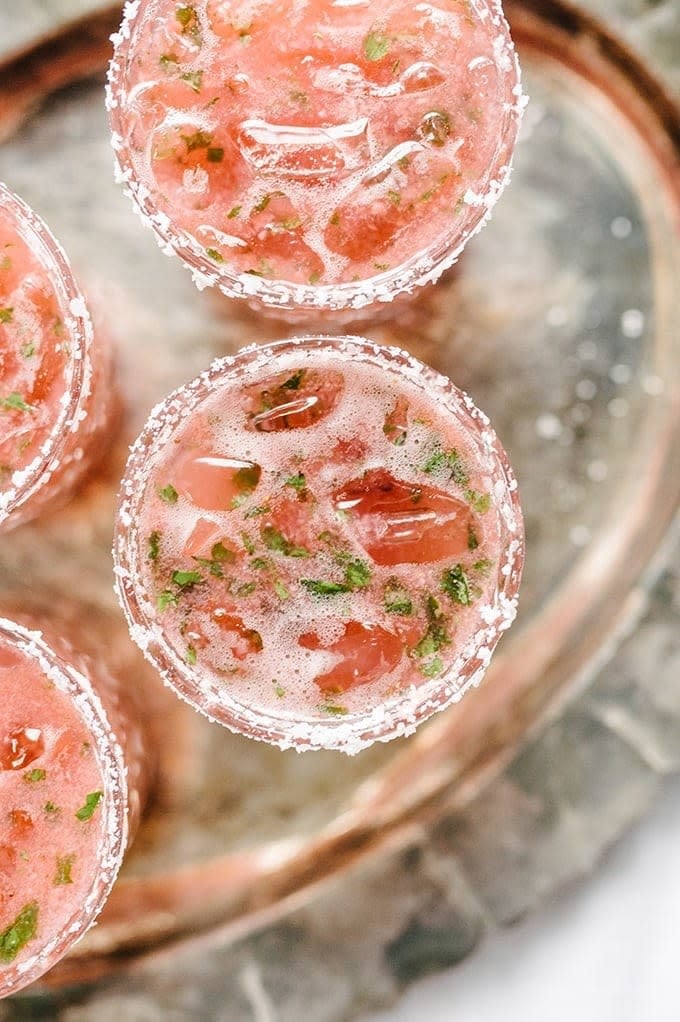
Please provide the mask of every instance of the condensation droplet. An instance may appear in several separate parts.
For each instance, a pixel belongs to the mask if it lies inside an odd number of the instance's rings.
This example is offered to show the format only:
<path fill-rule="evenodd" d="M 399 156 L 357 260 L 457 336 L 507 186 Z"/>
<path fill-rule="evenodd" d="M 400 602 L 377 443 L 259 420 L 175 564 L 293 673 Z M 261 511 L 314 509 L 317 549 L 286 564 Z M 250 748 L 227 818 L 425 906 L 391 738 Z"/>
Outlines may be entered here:
<path fill-rule="evenodd" d="M 597 393 L 597 385 L 593 380 L 586 378 L 578 381 L 575 388 L 576 396 L 582 401 L 588 401 L 593 399 Z"/>
<path fill-rule="evenodd" d="M 610 227 L 611 233 L 615 239 L 622 240 L 630 236 L 632 229 L 632 223 L 627 217 L 619 216 L 612 220 Z"/>
<path fill-rule="evenodd" d="M 633 375 L 631 365 L 620 363 L 611 367 L 609 374 L 610 379 L 615 383 L 621 385 L 625 384 L 631 381 Z"/>
<path fill-rule="evenodd" d="M 536 432 L 542 439 L 554 439 L 560 436 L 562 429 L 562 424 L 557 416 L 551 413 L 543 413 L 536 418 L 535 426 Z"/>
<path fill-rule="evenodd" d="M 631 339 L 637 339 L 643 335 L 645 324 L 645 318 L 643 313 L 638 309 L 628 309 L 621 315 L 621 330 L 624 336 Z"/>
<path fill-rule="evenodd" d="M 587 464 L 586 472 L 589 479 L 594 482 L 602 482 L 608 477 L 608 465 L 602 459 L 596 459 Z"/>
<path fill-rule="evenodd" d="M 623 418 L 629 413 L 629 403 L 623 398 L 614 398 L 608 403 L 607 408 L 609 415 L 614 418 Z"/>
<path fill-rule="evenodd" d="M 577 547 L 583 547 L 587 546 L 591 539 L 591 531 L 587 526 L 581 525 L 576 525 L 571 528 L 569 532 L 569 537 L 572 544 Z"/>
<path fill-rule="evenodd" d="M 568 314 L 566 308 L 560 305 L 556 305 L 549 308 L 546 315 L 546 321 L 549 326 L 556 327 L 564 326 L 568 320 Z"/>
<path fill-rule="evenodd" d="M 646 375 L 642 381 L 642 388 L 649 396 L 658 396 L 663 393 L 665 386 L 664 381 L 659 377 L 655 375 Z"/>

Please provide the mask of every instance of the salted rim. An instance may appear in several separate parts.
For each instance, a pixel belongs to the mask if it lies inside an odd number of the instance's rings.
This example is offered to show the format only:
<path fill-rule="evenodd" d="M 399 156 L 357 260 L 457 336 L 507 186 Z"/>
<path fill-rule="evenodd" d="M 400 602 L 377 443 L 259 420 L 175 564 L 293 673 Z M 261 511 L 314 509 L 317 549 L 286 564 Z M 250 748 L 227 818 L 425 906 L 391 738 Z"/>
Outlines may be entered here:
<path fill-rule="evenodd" d="M 470 212 L 462 234 L 459 225 L 425 251 L 393 269 L 359 281 L 328 285 L 314 285 L 272 280 L 245 273 L 235 273 L 211 260 L 196 239 L 189 232 L 174 230 L 171 219 L 154 205 L 150 190 L 136 178 L 123 130 L 126 83 L 125 69 L 130 58 L 137 18 L 143 17 L 146 7 L 140 0 L 127 0 L 120 29 L 111 36 L 114 51 L 107 73 L 106 102 L 111 130 L 111 143 L 114 153 L 114 173 L 144 224 L 150 227 L 165 254 L 178 256 L 192 271 L 194 282 L 199 289 L 215 285 L 226 297 L 255 299 L 269 307 L 283 309 L 360 309 L 377 302 L 390 302 L 399 295 L 435 281 L 456 262 L 468 241 L 482 229 L 490 218 L 495 204 L 510 180 L 514 151 L 523 114 L 529 99 L 522 93 L 520 65 L 500 0 L 471 0 L 481 21 L 490 16 L 494 25 L 498 27 L 502 44 L 496 48 L 496 62 L 508 60 L 515 80 L 512 90 L 514 103 L 507 103 L 496 150 L 487 172 L 485 191 L 466 190 L 464 201 Z"/>
<path fill-rule="evenodd" d="M 173 392 L 153 409 L 131 452 L 120 486 L 113 544 L 115 589 L 134 641 L 171 689 L 202 714 L 235 732 L 285 748 L 301 750 L 334 749 L 353 754 L 372 744 L 412 733 L 418 724 L 462 697 L 468 689 L 480 683 L 499 638 L 514 620 L 524 554 L 523 527 L 517 484 L 504 451 L 486 416 L 448 379 L 397 347 L 386 347 L 358 337 L 315 336 L 290 338 L 263 346 L 252 345 L 231 356 L 220 358 L 191 382 Z M 138 525 L 152 464 L 176 430 L 208 396 L 218 391 L 224 379 L 233 380 L 254 372 L 272 372 L 274 358 L 296 351 L 312 360 L 317 353 L 347 362 L 364 361 L 394 375 L 406 377 L 472 434 L 490 460 L 502 548 L 493 600 L 477 610 L 481 623 L 471 642 L 459 654 L 443 676 L 406 689 L 399 696 L 369 710 L 337 718 L 285 717 L 250 708 L 233 698 L 225 688 L 211 694 L 202 690 L 200 674 L 183 660 L 167 638 L 150 595 L 141 587 L 141 548 Z"/>
<path fill-rule="evenodd" d="M 62 247 L 41 218 L 0 180 L 0 206 L 9 212 L 18 225 L 23 239 L 46 272 L 60 306 L 71 348 L 64 375 L 64 392 L 59 401 L 58 415 L 38 454 L 27 466 L 12 473 L 9 487 L 0 493 L 0 533 L 33 516 L 29 513 L 17 514 L 37 492 L 45 486 L 59 467 L 62 457 L 72 435 L 77 434 L 87 416 L 86 405 L 92 391 L 94 330 L 84 297 L 74 278 L 70 264 Z"/>
<path fill-rule="evenodd" d="M 31 955 L 8 967 L 0 966 L 0 998 L 15 993 L 44 974 L 85 934 L 105 904 L 122 862 L 128 843 L 128 783 L 123 750 L 112 730 L 101 700 L 89 678 L 70 663 L 48 643 L 42 632 L 0 616 L 0 639 L 13 645 L 34 662 L 59 691 L 67 695 L 92 736 L 103 785 L 104 797 L 101 803 L 103 835 L 99 855 L 99 869 L 77 915 L 66 921 L 60 932 Z"/>

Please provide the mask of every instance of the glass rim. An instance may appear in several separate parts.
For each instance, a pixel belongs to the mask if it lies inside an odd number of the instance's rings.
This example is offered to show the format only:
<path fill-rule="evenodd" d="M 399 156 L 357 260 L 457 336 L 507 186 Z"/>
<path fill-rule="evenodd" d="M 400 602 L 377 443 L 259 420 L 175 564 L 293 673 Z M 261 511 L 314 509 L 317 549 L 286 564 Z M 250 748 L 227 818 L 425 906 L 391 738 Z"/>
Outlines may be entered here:
<path fill-rule="evenodd" d="M 40 216 L 20 197 L 0 181 L 0 207 L 8 209 L 24 232 L 21 236 L 46 272 L 59 304 L 71 349 L 64 373 L 64 395 L 68 394 L 68 401 L 59 400 L 59 413 L 37 455 L 27 466 L 14 472 L 20 478 L 0 493 L 0 529 L 13 527 L 12 517 L 48 482 L 59 467 L 61 457 L 72 435 L 77 434 L 86 415 L 85 405 L 91 393 L 93 370 L 92 358 L 95 341 L 93 324 L 82 292 L 75 279 L 71 265 L 63 248 Z"/>
<path fill-rule="evenodd" d="M 119 491 L 113 543 L 115 589 L 133 639 L 160 674 L 165 684 L 201 714 L 233 731 L 284 748 L 303 750 L 337 749 L 352 754 L 375 743 L 412 733 L 420 723 L 460 698 L 481 681 L 498 640 L 514 619 L 524 557 L 524 535 L 518 489 L 507 455 L 484 413 L 451 380 L 397 347 L 386 346 L 355 336 L 340 337 L 313 335 L 246 347 L 237 353 L 216 359 L 209 368 L 156 405 L 131 450 Z M 301 351 L 332 352 L 349 363 L 359 359 L 400 376 L 404 373 L 430 397 L 436 393 L 438 404 L 454 416 L 460 424 L 483 439 L 486 452 L 494 461 L 493 477 L 501 482 L 504 509 L 498 513 L 499 529 L 507 533 L 499 562 L 493 604 L 497 617 L 479 626 L 473 643 L 458 655 L 464 658 L 461 668 L 454 660 L 442 676 L 410 687 L 371 709 L 337 718 L 285 717 L 249 707 L 222 690 L 214 700 L 206 700 L 208 686 L 201 685 L 199 676 L 166 638 L 155 606 L 141 585 L 141 549 L 137 526 L 153 458 L 176 430 L 208 396 L 219 390 L 222 379 L 257 368 L 272 371 L 271 357 Z"/>
<path fill-rule="evenodd" d="M 424 251 L 411 257 L 396 267 L 361 279 L 333 284 L 298 283 L 231 271 L 226 263 L 222 266 L 211 259 L 190 232 L 172 227 L 171 218 L 154 205 L 149 188 L 136 178 L 129 148 L 125 143 L 121 97 L 125 92 L 125 73 L 138 17 L 143 17 L 145 5 L 136 0 L 127 4 L 119 31 L 112 36 L 114 51 L 107 72 L 106 95 L 116 180 L 122 185 L 144 225 L 153 231 L 165 255 L 175 255 L 189 267 L 198 290 L 213 286 L 228 298 L 256 301 L 271 309 L 316 311 L 325 310 L 360 310 L 376 303 L 387 303 L 420 287 L 433 283 L 456 262 L 467 244 L 489 222 L 495 206 L 510 180 L 514 153 L 528 97 L 523 93 L 521 69 L 501 0 L 474 0 L 500 19 L 504 35 L 504 53 L 511 61 L 515 84 L 512 90 L 514 102 L 505 106 L 494 155 L 481 182 L 484 191 L 474 191 L 474 201 L 465 204 L 471 213 L 462 232 L 458 224 Z"/>
<path fill-rule="evenodd" d="M 0 969 L 0 998 L 15 993 L 44 974 L 64 956 L 86 933 L 104 906 L 115 881 L 129 843 L 127 775 L 123 750 L 111 727 L 103 702 L 90 679 L 80 670 L 67 662 L 57 646 L 53 646 L 40 630 L 0 615 L 0 639 L 11 643 L 38 666 L 60 692 L 70 698 L 72 705 L 92 737 L 105 795 L 101 803 L 103 815 L 101 846 L 98 857 L 99 869 L 78 912 L 72 916 L 52 939 L 41 944 L 39 950 L 23 960 Z"/>

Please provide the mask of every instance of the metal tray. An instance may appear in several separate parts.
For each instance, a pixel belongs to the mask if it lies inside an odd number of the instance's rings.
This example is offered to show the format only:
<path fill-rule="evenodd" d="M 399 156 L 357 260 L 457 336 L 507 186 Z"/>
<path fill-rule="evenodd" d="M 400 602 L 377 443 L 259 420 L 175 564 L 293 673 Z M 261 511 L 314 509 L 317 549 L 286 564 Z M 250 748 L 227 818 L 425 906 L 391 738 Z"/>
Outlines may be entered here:
<path fill-rule="evenodd" d="M 589 17 L 556 0 L 515 0 L 507 6 L 531 98 L 513 180 L 492 221 L 449 276 L 390 321 L 360 328 L 370 336 L 404 347 L 455 379 L 492 418 L 518 473 L 527 522 L 528 560 L 518 623 L 500 646 L 483 686 L 408 740 L 369 750 L 351 760 L 335 753 L 288 754 L 230 735 L 164 694 L 130 647 L 111 592 L 110 542 L 115 491 L 128 447 L 153 403 L 219 355 L 251 342 L 302 332 L 195 289 L 181 265 L 162 256 L 112 180 L 101 76 L 121 7 L 107 8 L 0 64 L 0 176 L 42 214 L 67 248 L 99 322 L 118 347 L 120 386 L 127 410 L 105 465 L 68 508 L 6 537 L 0 546 L 0 598 L 30 590 L 56 600 L 75 592 L 108 620 L 108 639 L 126 663 L 130 684 L 144 684 L 160 736 L 149 751 L 159 759 L 155 797 L 99 925 L 46 980 L 50 985 L 85 981 L 196 939 L 225 943 L 311 899 L 317 887 L 369 854 L 379 854 L 406 840 L 415 825 L 465 803 L 502 769 L 523 741 L 585 685 L 640 608 L 639 580 L 649 572 L 678 502 L 680 419 L 680 146 L 678 112 L 659 84 L 620 43 Z"/>

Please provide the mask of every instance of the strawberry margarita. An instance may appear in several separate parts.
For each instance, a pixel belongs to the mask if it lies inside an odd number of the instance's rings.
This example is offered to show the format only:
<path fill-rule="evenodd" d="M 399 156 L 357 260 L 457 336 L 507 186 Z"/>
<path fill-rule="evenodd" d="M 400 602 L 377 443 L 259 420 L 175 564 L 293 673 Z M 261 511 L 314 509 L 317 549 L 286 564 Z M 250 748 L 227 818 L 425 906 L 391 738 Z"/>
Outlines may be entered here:
<path fill-rule="evenodd" d="M 507 180 L 523 105 L 518 64 L 499 0 L 439 0 L 438 4 L 394 0 L 147 0 L 128 4 L 110 70 L 108 100 L 118 170 L 135 203 L 164 245 L 194 267 L 199 284 L 217 284 L 228 296 L 255 296 L 266 304 L 279 307 L 358 308 L 436 279 L 485 221 Z"/>
<path fill-rule="evenodd" d="M 33 627 L 0 618 L 0 815 L 0 997 L 16 992 L 53 966 L 85 932 L 106 901 L 139 814 L 140 741 L 134 720 L 123 720 L 116 685 L 103 666 L 77 653 L 61 639 L 48 639 Z"/>
<path fill-rule="evenodd" d="M 94 339 L 89 313 L 61 248 L 37 215 L 0 183 L 0 530 L 6 530 L 38 514 L 45 506 L 63 497 L 75 486 L 90 465 L 98 447 L 97 442 L 109 417 L 109 355 Z"/>
<path fill-rule="evenodd" d="M 357 749 L 404 733 L 479 682 L 500 635 L 514 619 L 523 551 L 522 525 L 516 485 L 500 445 L 483 414 L 446 379 L 402 352 L 358 339 L 303 338 L 245 351 L 224 359 L 156 408 L 132 452 L 123 482 L 114 552 L 119 594 L 135 639 L 172 687 L 199 710 L 233 729 L 286 747 Z"/>

